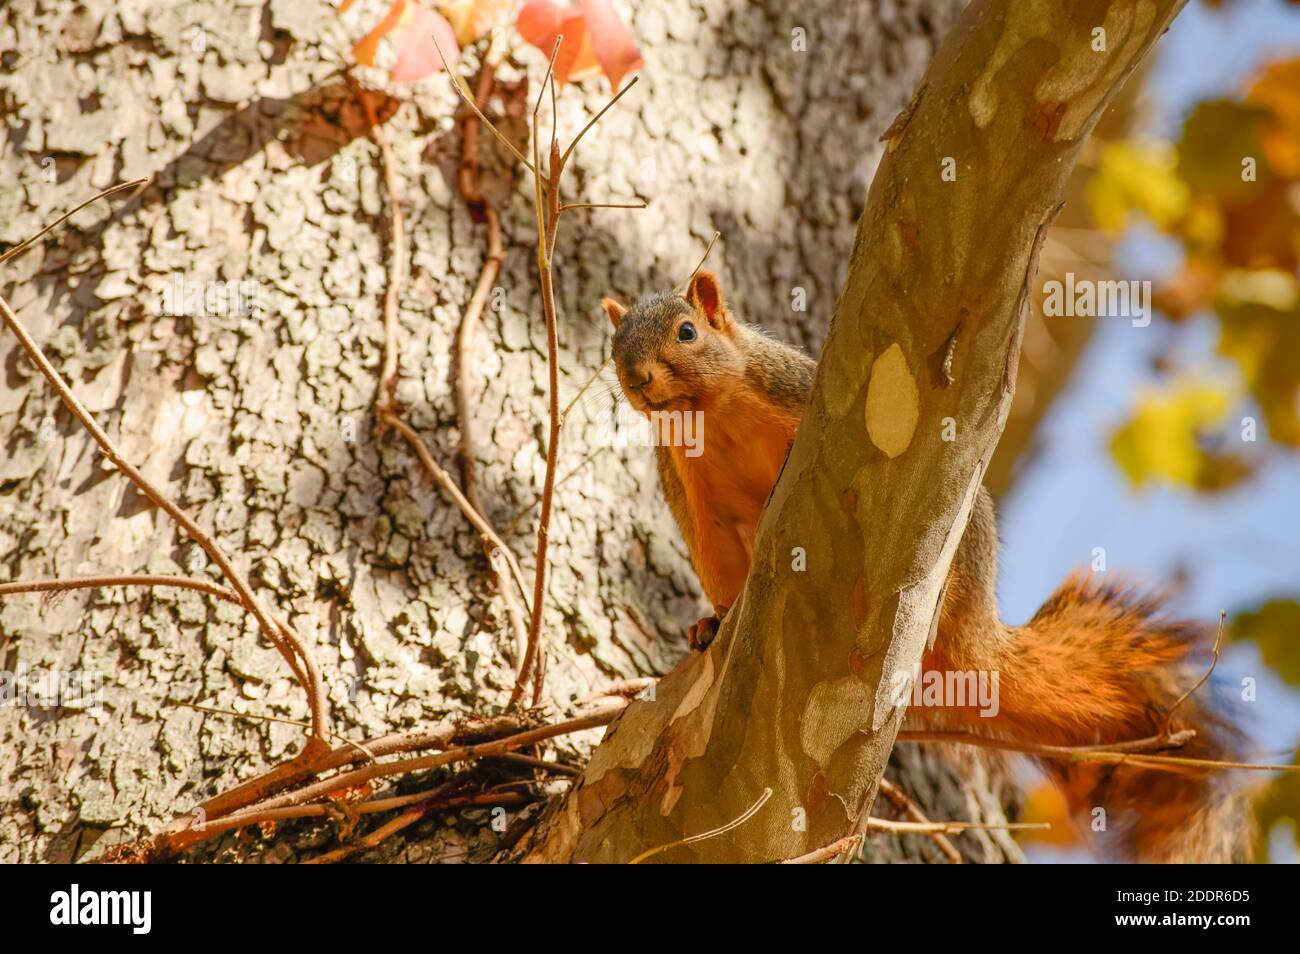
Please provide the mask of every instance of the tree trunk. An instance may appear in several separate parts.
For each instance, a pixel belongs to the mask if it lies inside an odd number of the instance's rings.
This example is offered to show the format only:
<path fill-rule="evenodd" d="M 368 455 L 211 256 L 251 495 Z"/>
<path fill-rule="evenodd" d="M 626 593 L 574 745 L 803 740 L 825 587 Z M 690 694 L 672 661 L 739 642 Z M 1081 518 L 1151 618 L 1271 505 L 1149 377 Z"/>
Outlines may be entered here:
<path fill-rule="evenodd" d="M 371 25 L 309 0 L 149 2 L 142 0 L 14 0 L 0 9 L 1 243 L 16 243 L 99 189 L 139 175 L 156 177 L 143 197 L 87 207 L 56 235 L 3 267 L 0 290 L 121 449 L 203 525 L 310 646 L 324 674 L 335 731 L 352 738 L 504 705 L 513 679 L 511 636 L 475 531 L 421 473 L 398 435 L 372 434 L 386 280 L 385 193 L 360 107 L 338 71 L 340 54 Z M 579 148 L 569 188 L 589 201 L 648 198 L 648 212 L 581 211 L 561 230 L 557 260 L 563 398 L 567 403 L 609 353 L 599 296 L 631 296 L 682 281 L 716 228 L 724 234 L 712 256 L 743 316 L 816 351 L 823 341 L 885 127 L 910 96 L 959 0 L 734 4 L 713 0 L 666 0 L 631 8 L 630 22 L 647 56 L 646 78 Z M 102 841 L 139 836 L 296 750 L 303 734 L 296 726 L 192 711 L 182 701 L 293 720 L 307 717 L 303 694 L 246 613 L 192 591 L 117 588 L 0 600 L 0 670 L 72 669 L 104 674 L 104 706 L 93 710 L 0 707 L 0 861 L 68 860 Z M 547 614 L 548 700 L 561 706 L 616 677 L 667 672 L 684 651 L 683 629 L 702 609 L 697 584 L 658 490 L 650 452 L 606 449 L 558 487 Z M 202 552 L 112 471 L 6 334 L 0 341 L 0 579 L 134 572 L 214 575 Z M 399 307 L 403 412 L 450 470 L 458 437 L 451 363 L 458 324 L 485 257 L 484 231 L 457 194 L 457 98 L 442 76 L 408 87 L 365 74 L 393 98 L 379 109 L 396 154 L 408 231 L 409 278 Z M 492 520 L 529 572 L 545 436 L 545 336 L 537 287 L 531 189 L 488 136 L 480 136 L 485 191 L 501 211 L 506 251 L 498 310 L 488 310 L 470 354 L 479 491 Z M 999 813 L 1002 784 L 963 762 L 911 752 L 897 774 L 935 818 Z M 500 838 L 472 814 L 453 827 L 433 819 L 381 849 L 378 857 L 490 857 Z M 185 282 L 256 281 L 260 314 L 158 315 L 158 293 L 178 276 Z M 504 63 L 490 110 L 514 134 L 543 57 L 528 48 Z M 221 845 L 277 860 L 333 837 L 330 828 L 283 827 L 272 847 L 228 836 Z M 584 398 L 565 427 L 561 476 L 587 458 L 602 402 Z M 571 136 L 609 94 L 591 81 L 562 92 L 561 125 Z M 877 858 L 930 858 L 925 838 L 877 844 Z M 980 858 L 1016 857 L 1009 841 L 979 838 Z"/>
<path fill-rule="evenodd" d="M 1017 0 L 974 0 L 942 44 L 911 106 L 890 129 L 890 150 L 876 175 L 803 424 L 761 522 L 747 585 L 710 651 L 687 659 L 659 684 L 655 700 L 633 704 L 612 727 L 577 785 L 531 848 L 532 860 L 757 862 L 798 856 L 862 829 L 906 707 L 896 688 L 916 667 L 934 630 L 948 569 L 1011 404 L 1025 309 L 1041 245 L 1079 148 L 1110 98 L 1168 26 L 1183 0 L 1125 0 L 1079 4 Z"/>

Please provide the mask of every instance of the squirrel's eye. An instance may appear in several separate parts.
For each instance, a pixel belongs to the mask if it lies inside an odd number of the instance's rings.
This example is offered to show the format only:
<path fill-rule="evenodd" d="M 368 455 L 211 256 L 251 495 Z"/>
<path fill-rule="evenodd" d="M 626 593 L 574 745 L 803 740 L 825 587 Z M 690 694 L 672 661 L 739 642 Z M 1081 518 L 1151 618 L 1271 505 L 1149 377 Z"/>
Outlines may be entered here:
<path fill-rule="evenodd" d="M 679 328 L 677 336 L 678 342 L 688 343 L 697 339 L 697 332 L 695 327 L 691 321 L 685 321 Z"/>

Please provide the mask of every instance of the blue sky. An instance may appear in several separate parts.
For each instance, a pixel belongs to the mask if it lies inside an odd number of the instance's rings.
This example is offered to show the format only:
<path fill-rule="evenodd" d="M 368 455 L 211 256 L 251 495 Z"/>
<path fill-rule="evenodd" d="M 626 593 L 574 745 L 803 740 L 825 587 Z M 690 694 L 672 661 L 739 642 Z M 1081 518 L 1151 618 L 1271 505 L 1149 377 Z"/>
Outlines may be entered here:
<path fill-rule="evenodd" d="M 1069 389 L 1058 400 L 1041 429 L 1042 450 L 1002 507 L 1003 562 L 999 594 L 1006 620 L 1024 622 L 1066 574 L 1090 560 L 1093 547 L 1105 546 L 1109 569 L 1155 584 L 1167 583 L 1180 566 L 1191 573 L 1187 586 L 1172 606 L 1180 613 L 1211 620 L 1220 612 L 1248 608 L 1273 595 L 1300 595 L 1300 455 L 1278 456 L 1242 488 L 1212 498 L 1172 489 L 1132 490 L 1105 451 L 1110 430 L 1125 419 L 1143 385 L 1155 383 L 1149 359 L 1173 339 L 1185 367 L 1232 372 L 1214 353 L 1216 329 L 1208 318 L 1175 331 L 1157 321 L 1142 329 L 1120 319 L 1106 320 L 1077 369 Z M 1151 111 L 1145 128 L 1161 136 L 1175 136 L 1188 110 L 1201 99 L 1234 94 L 1269 59 L 1300 55 L 1300 8 L 1277 0 L 1230 0 L 1219 11 L 1193 0 L 1162 41 L 1147 92 Z M 1300 736 L 1300 696 L 1266 673 L 1252 649 L 1235 646 L 1222 667 L 1228 677 L 1259 676 L 1257 737 L 1264 751 L 1294 746 Z M 1149 232 L 1137 228 L 1118 248 L 1117 263 L 1125 278 L 1151 279 L 1177 263 L 1176 253 Z M 1035 851 L 1035 860 L 1052 860 L 1052 853 Z"/>

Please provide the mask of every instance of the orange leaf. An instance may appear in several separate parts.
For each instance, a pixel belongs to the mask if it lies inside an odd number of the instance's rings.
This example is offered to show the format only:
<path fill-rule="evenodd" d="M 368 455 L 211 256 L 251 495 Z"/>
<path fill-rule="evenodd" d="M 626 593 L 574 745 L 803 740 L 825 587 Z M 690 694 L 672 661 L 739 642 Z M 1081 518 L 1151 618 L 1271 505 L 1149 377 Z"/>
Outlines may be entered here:
<path fill-rule="evenodd" d="M 439 55 L 432 38 L 436 33 L 438 45 L 448 54 L 450 65 L 455 65 L 459 57 L 459 49 L 454 32 L 445 19 L 415 0 L 397 0 L 380 22 L 354 48 L 353 54 L 358 65 L 373 66 L 380 41 L 390 34 L 397 56 L 396 61 L 389 74 L 394 81 L 405 82 L 416 81 L 432 73 L 447 68 Z"/>
<path fill-rule="evenodd" d="M 1275 120 L 1263 132 L 1263 143 L 1270 165 L 1280 174 L 1289 178 L 1300 178 L 1300 58 L 1271 64 L 1251 88 L 1246 97 L 1247 101 L 1267 106 L 1272 110 Z"/>
<path fill-rule="evenodd" d="M 439 11 L 453 27 L 458 41 L 463 48 L 486 34 L 503 21 L 512 0 L 441 0 L 437 5 Z"/>
<path fill-rule="evenodd" d="M 620 87 L 623 79 L 627 74 L 644 66 L 644 61 L 631 29 L 625 24 L 614 9 L 611 0 L 580 0 L 585 20 L 586 30 L 601 68 L 616 93 Z"/>
<path fill-rule="evenodd" d="M 564 39 L 555 64 L 555 78 L 559 85 L 594 74 L 601 69 L 587 29 L 583 11 L 576 7 L 561 7 L 547 0 L 529 0 L 521 10 L 516 24 L 521 36 L 549 57 L 553 51 L 557 36 L 562 35 Z"/>
<path fill-rule="evenodd" d="M 353 55 L 355 60 L 359 65 L 373 66 L 380 41 L 389 32 L 394 28 L 405 10 L 407 0 L 397 0 L 379 23 L 354 46 Z"/>
<path fill-rule="evenodd" d="M 1083 845 L 1077 830 L 1071 822 L 1067 800 L 1051 783 L 1040 783 L 1029 791 L 1020 820 L 1029 823 L 1049 822 L 1052 827 L 1044 830 L 1029 829 L 1016 832 L 1017 840 L 1064 847 Z"/>
<path fill-rule="evenodd" d="M 542 50 L 549 56 L 556 37 L 560 31 L 560 24 L 564 15 L 564 10 L 550 0 L 528 0 L 521 9 L 517 19 L 516 26 L 522 38 L 527 42 Z"/>
<path fill-rule="evenodd" d="M 459 48 L 454 31 L 446 19 L 415 0 L 409 0 L 399 24 L 393 29 L 393 40 L 398 59 L 389 73 L 392 80 L 402 82 L 412 82 L 455 65 L 459 58 Z M 450 62 L 445 64 L 439 53 L 438 46 L 447 54 Z M 438 41 L 436 47 L 433 39 L 435 35 Z"/>

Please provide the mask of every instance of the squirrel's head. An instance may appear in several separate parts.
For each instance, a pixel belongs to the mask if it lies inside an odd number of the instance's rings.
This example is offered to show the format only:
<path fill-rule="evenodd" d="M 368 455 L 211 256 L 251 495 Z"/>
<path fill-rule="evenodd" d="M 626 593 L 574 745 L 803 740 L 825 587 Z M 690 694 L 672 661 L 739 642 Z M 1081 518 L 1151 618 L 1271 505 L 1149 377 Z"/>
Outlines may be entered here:
<path fill-rule="evenodd" d="M 739 384 L 744 375 L 744 359 L 737 341 L 737 323 L 726 306 L 716 275 L 702 270 L 692 278 L 685 296 L 669 291 L 643 297 L 627 308 L 607 297 L 601 302 L 614 328 L 613 356 L 621 388 L 634 407 L 643 413 L 667 410 L 692 410 L 710 404 L 733 383 Z"/>

